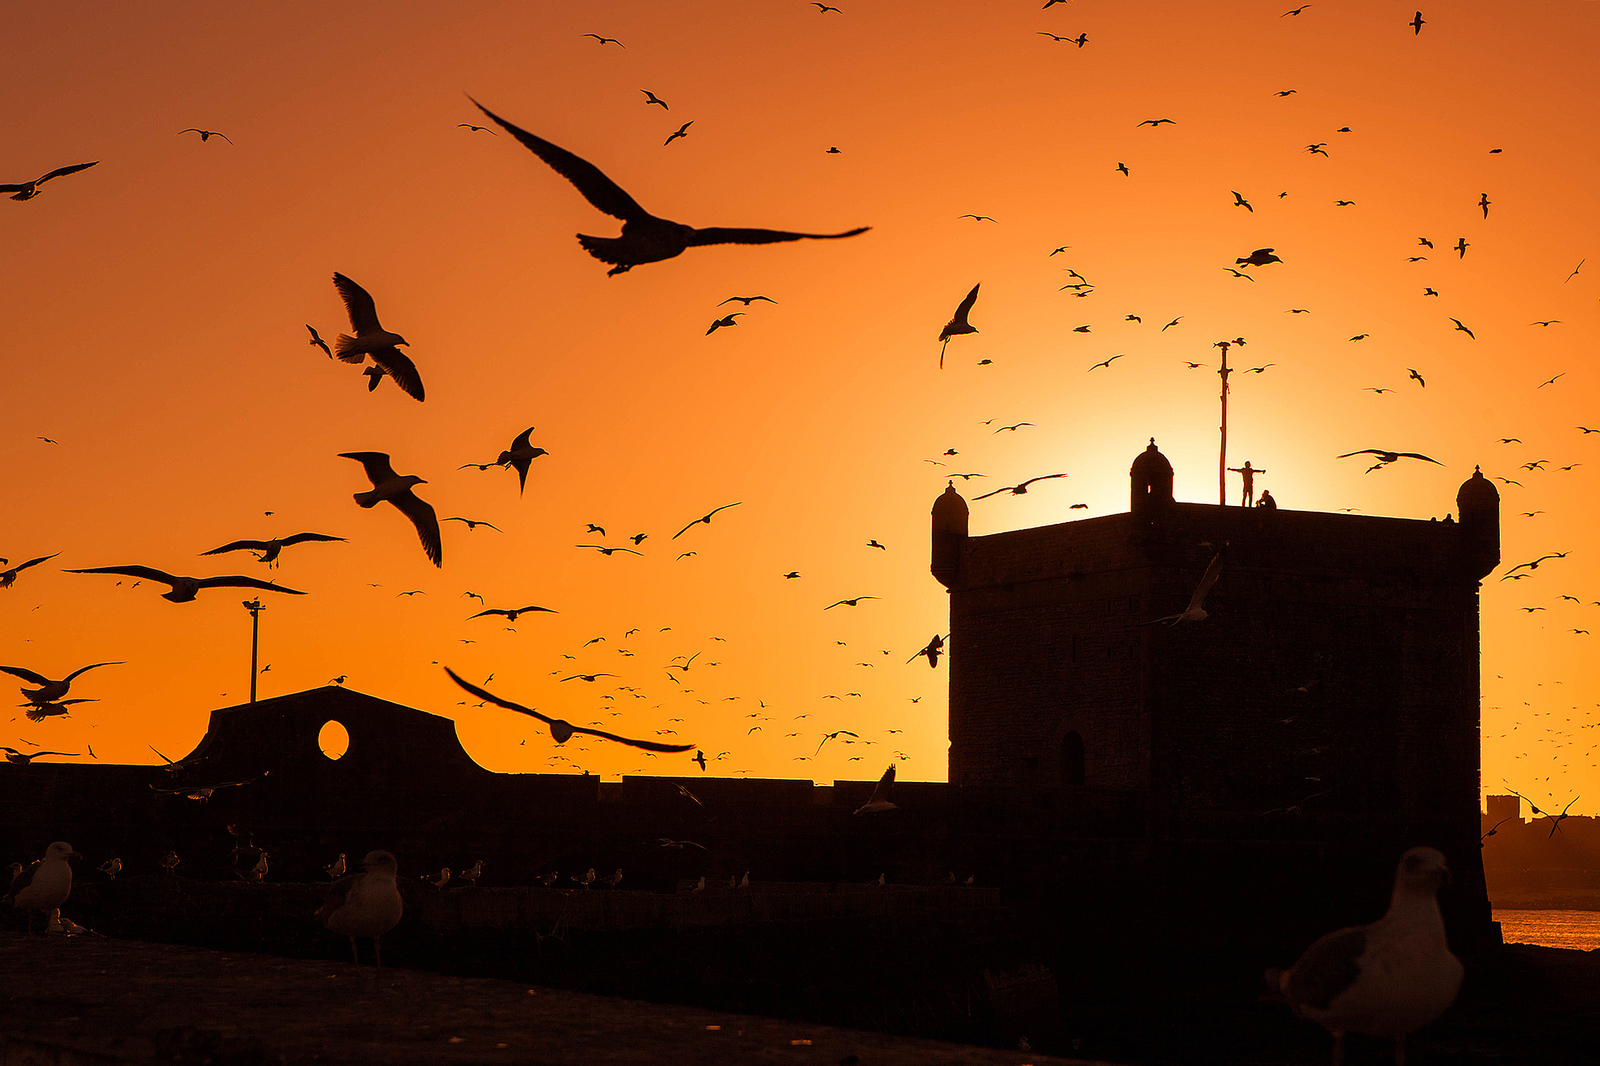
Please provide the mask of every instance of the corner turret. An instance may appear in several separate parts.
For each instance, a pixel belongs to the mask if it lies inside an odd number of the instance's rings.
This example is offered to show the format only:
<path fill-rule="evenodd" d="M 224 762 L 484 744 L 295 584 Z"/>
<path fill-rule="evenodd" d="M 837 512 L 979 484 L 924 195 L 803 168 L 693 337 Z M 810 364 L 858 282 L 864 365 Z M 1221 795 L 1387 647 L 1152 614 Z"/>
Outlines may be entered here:
<path fill-rule="evenodd" d="M 1475 467 L 1474 475 L 1460 486 L 1456 498 L 1459 526 L 1458 541 L 1461 566 L 1479 580 L 1488 575 L 1500 563 L 1499 494 L 1491 482 L 1481 474 L 1481 468 Z"/>
<path fill-rule="evenodd" d="M 969 510 L 966 501 L 954 488 L 952 481 L 935 501 L 931 511 L 932 543 L 930 571 L 948 590 L 958 581 L 960 575 L 962 550 L 968 536 Z"/>
<path fill-rule="evenodd" d="M 1150 520 L 1163 513 L 1173 501 L 1173 469 L 1168 460 L 1160 453 L 1152 437 L 1148 446 L 1134 461 L 1130 469 L 1131 489 L 1130 512 L 1135 519 Z"/>

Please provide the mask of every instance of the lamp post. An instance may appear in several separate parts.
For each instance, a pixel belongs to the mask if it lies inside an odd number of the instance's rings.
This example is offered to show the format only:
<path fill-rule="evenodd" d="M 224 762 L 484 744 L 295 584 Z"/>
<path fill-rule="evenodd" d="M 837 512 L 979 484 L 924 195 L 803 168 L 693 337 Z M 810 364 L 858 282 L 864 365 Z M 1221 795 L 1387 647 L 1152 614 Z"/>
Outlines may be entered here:
<path fill-rule="evenodd" d="M 251 661 L 250 690 L 250 703 L 254 704 L 257 700 L 257 683 L 259 636 L 259 615 L 265 608 L 259 599 L 245 601 L 241 604 L 249 611 L 252 619 L 252 638 Z"/>
<path fill-rule="evenodd" d="M 1230 391 L 1229 380 L 1232 370 L 1226 362 L 1230 346 L 1243 346 L 1246 342 L 1241 336 L 1232 340 L 1217 341 L 1214 346 L 1220 348 L 1222 353 L 1220 366 L 1218 372 L 1221 379 L 1221 393 L 1220 397 L 1221 411 L 1219 467 L 1219 505 L 1226 506 L 1226 477 L 1227 419 L 1228 396 Z"/>

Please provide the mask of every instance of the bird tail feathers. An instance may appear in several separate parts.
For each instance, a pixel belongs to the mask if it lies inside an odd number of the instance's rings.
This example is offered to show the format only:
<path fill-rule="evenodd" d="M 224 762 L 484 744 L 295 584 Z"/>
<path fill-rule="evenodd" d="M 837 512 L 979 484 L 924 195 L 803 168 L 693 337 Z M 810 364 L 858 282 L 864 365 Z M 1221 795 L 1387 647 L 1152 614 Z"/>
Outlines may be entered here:
<path fill-rule="evenodd" d="M 340 334 L 337 338 L 334 345 L 334 355 L 342 361 L 353 364 L 363 362 L 366 357 L 366 353 L 362 351 L 350 351 L 352 347 L 357 344 L 357 339 L 348 335 Z"/>
<path fill-rule="evenodd" d="M 32 722 L 42 722 L 47 716 L 46 712 L 40 707 L 34 706 L 25 711 L 26 717 Z"/>
<path fill-rule="evenodd" d="M 355 493 L 353 497 L 358 505 L 363 508 L 372 508 L 380 501 L 376 490 Z"/>

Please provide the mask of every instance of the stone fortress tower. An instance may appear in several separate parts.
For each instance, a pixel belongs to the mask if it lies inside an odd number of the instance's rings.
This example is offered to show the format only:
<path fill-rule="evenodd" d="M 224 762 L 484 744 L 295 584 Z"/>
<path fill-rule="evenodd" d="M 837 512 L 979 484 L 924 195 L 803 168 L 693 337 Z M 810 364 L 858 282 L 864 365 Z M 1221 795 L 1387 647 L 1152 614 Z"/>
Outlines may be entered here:
<path fill-rule="evenodd" d="M 1149 837 L 1172 840 L 1251 840 L 1275 836 L 1373 842 L 1391 864 L 1403 844 L 1431 842 L 1468 866 L 1488 921 L 1479 856 L 1479 582 L 1499 563 L 1499 495 L 1479 471 L 1459 487 L 1455 520 L 1420 520 L 1184 503 L 1173 500 L 1173 468 L 1153 442 L 1132 462 L 1129 512 L 977 537 L 969 536 L 967 503 L 951 485 L 932 506 L 932 572 L 950 594 L 950 782 L 959 785 L 1043 785 L 1079 792 L 1131 792 L 1146 810 Z M 1204 601 L 1204 621 L 1150 624 L 1184 610 L 1212 560 L 1221 555 L 1220 575 Z"/>

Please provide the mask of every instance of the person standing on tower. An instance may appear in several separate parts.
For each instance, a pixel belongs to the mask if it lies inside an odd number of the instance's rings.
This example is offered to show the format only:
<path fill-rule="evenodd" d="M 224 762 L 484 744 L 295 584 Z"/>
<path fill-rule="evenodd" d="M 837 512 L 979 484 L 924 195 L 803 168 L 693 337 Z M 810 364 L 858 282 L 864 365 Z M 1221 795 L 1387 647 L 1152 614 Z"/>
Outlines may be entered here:
<path fill-rule="evenodd" d="M 1247 460 L 1241 468 L 1227 468 L 1232 472 L 1241 473 L 1243 480 L 1243 493 L 1241 505 L 1247 507 L 1252 506 L 1254 498 L 1254 490 L 1253 479 L 1256 474 L 1265 474 L 1266 470 L 1252 468 L 1251 463 Z"/>

